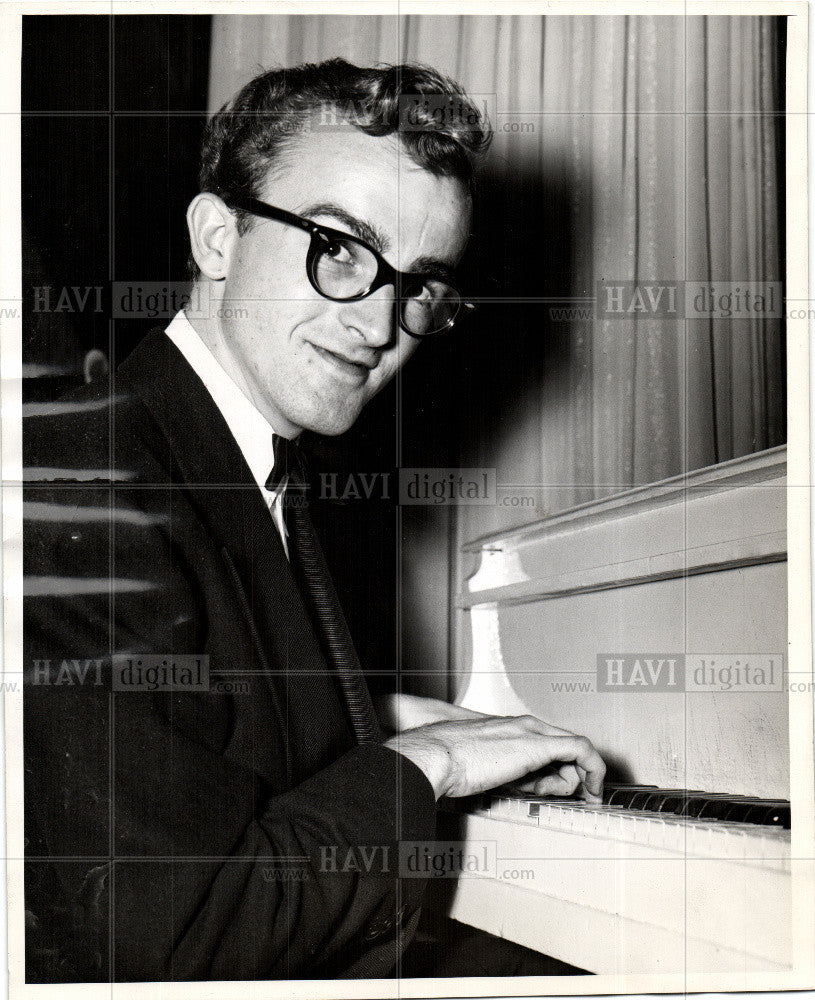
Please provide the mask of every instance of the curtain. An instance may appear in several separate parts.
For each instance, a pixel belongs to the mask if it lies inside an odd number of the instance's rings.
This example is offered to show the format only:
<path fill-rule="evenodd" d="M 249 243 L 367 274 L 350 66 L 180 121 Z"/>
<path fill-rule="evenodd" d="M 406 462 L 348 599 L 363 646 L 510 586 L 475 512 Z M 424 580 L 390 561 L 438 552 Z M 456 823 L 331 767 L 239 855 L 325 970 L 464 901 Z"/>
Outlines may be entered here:
<path fill-rule="evenodd" d="M 403 507 L 396 526 L 397 597 L 378 606 L 379 630 L 399 636 L 395 656 L 413 693 L 452 697 L 455 665 L 467 662 L 467 626 L 454 602 L 472 568 L 460 545 L 482 534 L 535 520 L 585 501 L 783 443 L 785 434 L 783 319 L 761 316 L 736 319 L 606 316 L 594 312 L 598 283 L 640 282 L 654 290 L 672 283 L 780 281 L 783 270 L 782 112 L 780 19 L 763 16 L 273 16 L 214 16 L 210 92 L 212 111 L 261 69 L 339 56 L 361 65 L 418 60 L 451 76 L 488 108 L 497 133 L 483 172 L 472 270 L 483 300 L 474 322 L 433 344 L 425 344 L 399 378 L 396 393 L 401 465 L 496 468 L 499 503 L 493 506 Z M 371 632 L 363 612 L 356 632 Z M 344 598 L 354 619 L 353 587 Z"/>
<path fill-rule="evenodd" d="M 782 274 L 779 158 L 781 152 L 778 24 L 776 18 L 759 16 L 226 16 L 214 17 L 210 91 L 213 110 L 261 69 L 341 56 L 360 64 L 419 60 L 449 74 L 490 110 L 497 131 L 487 166 L 479 264 L 494 279 L 478 336 L 458 343 L 467 357 L 458 374 L 470 384 L 470 402 L 462 395 L 462 460 L 495 468 L 503 491 L 534 491 L 536 507 L 501 507 L 464 512 L 465 535 L 507 526 L 593 498 L 770 447 L 785 441 L 783 320 L 776 316 L 685 318 L 661 315 L 603 316 L 593 305 L 599 283 L 639 282 L 659 296 L 658 287 L 687 282 L 693 290 L 715 283 L 780 282 Z"/>

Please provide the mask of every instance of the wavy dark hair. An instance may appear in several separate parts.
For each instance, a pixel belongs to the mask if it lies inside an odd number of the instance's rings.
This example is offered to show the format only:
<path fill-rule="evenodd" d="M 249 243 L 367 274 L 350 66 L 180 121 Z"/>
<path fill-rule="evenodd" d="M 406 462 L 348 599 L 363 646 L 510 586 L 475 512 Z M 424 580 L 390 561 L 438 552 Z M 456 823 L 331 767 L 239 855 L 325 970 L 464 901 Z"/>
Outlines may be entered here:
<path fill-rule="evenodd" d="M 397 134 L 407 153 L 417 164 L 438 175 L 459 178 L 473 193 L 475 165 L 488 148 L 493 135 L 486 114 L 479 110 L 455 82 L 426 66 L 407 64 L 360 68 L 338 57 L 321 63 L 271 70 L 255 77 L 215 114 L 207 126 L 203 142 L 199 180 L 200 190 L 217 194 L 229 203 L 232 197 L 257 196 L 274 158 L 320 115 L 349 123 L 372 137 Z M 237 211 L 239 232 L 245 233 L 251 224 L 251 217 Z"/>

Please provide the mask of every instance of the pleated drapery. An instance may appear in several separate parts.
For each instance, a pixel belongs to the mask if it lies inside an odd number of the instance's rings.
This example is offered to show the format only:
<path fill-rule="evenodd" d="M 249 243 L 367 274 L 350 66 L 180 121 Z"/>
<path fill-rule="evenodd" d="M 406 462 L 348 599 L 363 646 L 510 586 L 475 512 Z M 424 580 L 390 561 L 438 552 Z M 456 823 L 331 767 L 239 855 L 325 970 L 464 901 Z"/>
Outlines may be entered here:
<path fill-rule="evenodd" d="M 741 318 L 607 317 L 593 307 L 598 283 L 639 282 L 647 285 L 780 282 L 783 264 L 778 166 L 782 134 L 777 20 L 762 16 L 225 16 L 214 17 L 210 105 L 214 109 L 261 69 L 341 56 L 357 63 L 419 61 L 450 75 L 491 109 L 497 131 L 488 164 L 480 264 L 494 268 L 498 301 L 481 312 L 496 343 L 491 363 L 462 365 L 462 378 L 472 378 L 474 398 L 495 393 L 502 407 L 474 407 L 463 462 L 495 467 L 502 486 L 536 491 L 537 507 L 464 508 L 458 525 L 462 538 L 517 523 L 619 490 L 771 447 L 785 440 L 783 319 L 757 314 Z"/>

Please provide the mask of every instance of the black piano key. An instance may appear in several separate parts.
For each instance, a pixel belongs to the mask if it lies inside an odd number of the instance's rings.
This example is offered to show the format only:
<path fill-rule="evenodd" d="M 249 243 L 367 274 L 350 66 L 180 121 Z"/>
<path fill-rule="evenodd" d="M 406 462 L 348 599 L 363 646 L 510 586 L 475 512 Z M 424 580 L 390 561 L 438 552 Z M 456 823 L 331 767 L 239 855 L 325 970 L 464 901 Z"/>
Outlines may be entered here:
<path fill-rule="evenodd" d="M 678 816 L 686 816 L 689 802 L 697 793 L 684 790 L 670 790 L 663 793 L 660 798 L 654 797 L 648 808 L 664 814 L 672 814 Z"/>
<path fill-rule="evenodd" d="M 715 798 L 702 792 L 701 794 L 689 795 L 686 799 L 684 808 L 681 815 L 688 818 L 700 818 L 702 812 L 709 803 L 715 802 Z"/>
<path fill-rule="evenodd" d="M 645 811 L 667 813 L 674 813 L 683 808 L 688 792 L 682 789 L 657 789 L 646 797 L 642 803 L 637 806 Z"/>
<path fill-rule="evenodd" d="M 648 802 L 647 805 L 648 810 L 658 813 L 669 813 L 674 812 L 680 799 L 676 796 L 668 795 L 653 796 Z"/>
<path fill-rule="evenodd" d="M 752 800 L 746 798 L 740 801 L 735 800 L 732 802 L 723 819 L 728 822 L 739 822 L 743 823 L 750 822 L 748 818 L 752 812 L 755 816 L 757 808 L 762 804 L 756 800 Z"/>
<path fill-rule="evenodd" d="M 790 804 L 784 800 L 763 799 L 737 794 L 708 792 L 697 789 L 663 789 L 653 785 L 642 785 L 607 783 L 604 788 L 603 803 L 623 811 L 658 813 L 683 819 L 734 822 L 790 829 Z M 545 801 L 565 804 L 571 801 L 553 797 L 543 797 L 508 789 L 506 794 L 530 801 L 530 816 L 539 811 L 539 805 L 533 804 Z"/>
<path fill-rule="evenodd" d="M 676 813 L 678 809 L 680 812 L 684 807 L 685 798 L 680 794 L 673 792 L 671 793 L 662 793 L 652 796 L 648 801 L 645 808 L 650 811 L 661 813 Z"/>
<path fill-rule="evenodd" d="M 608 805 L 627 808 L 629 804 L 638 793 L 635 789 L 618 788 L 612 791 L 607 801 Z"/>
<path fill-rule="evenodd" d="M 607 785 L 604 790 L 603 800 L 605 804 L 625 807 L 628 808 L 632 800 L 646 792 L 654 792 L 658 791 L 658 786 L 652 785 Z"/>
<path fill-rule="evenodd" d="M 770 811 L 765 815 L 765 825 L 770 825 L 785 829 L 791 829 L 791 808 L 789 803 L 784 802 L 772 807 Z"/>
<path fill-rule="evenodd" d="M 768 825 L 765 821 L 767 816 L 772 813 L 774 807 L 766 803 L 759 803 L 751 805 L 745 817 L 745 822 L 761 825 Z"/>
<path fill-rule="evenodd" d="M 654 797 L 654 793 L 646 790 L 640 792 L 633 797 L 630 802 L 628 808 L 633 810 L 644 811 L 650 809 L 649 803 Z"/>
<path fill-rule="evenodd" d="M 643 803 L 642 808 L 647 811 L 660 812 L 666 798 L 672 794 L 670 790 L 659 789 L 648 793 Z"/>
<path fill-rule="evenodd" d="M 724 820 L 733 804 L 733 800 L 724 797 L 716 798 L 710 797 L 704 804 L 697 817 L 701 819 Z"/>
<path fill-rule="evenodd" d="M 680 813 L 683 817 L 692 818 L 700 818 L 705 811 L 714 813 L 719 809 L 718 802 L 731 802 L 734 797 L 721 793 L 715 793 L 693 790 L 685 793 L 684 800 L 684 806 Z"/>
<path fill-rule="evenodd" d="M 748 823 L 789 829 L 791 824 L 790 806 L 788 802 L 769 800 L 759 800 L 752 804 L 743 821 Z"/>

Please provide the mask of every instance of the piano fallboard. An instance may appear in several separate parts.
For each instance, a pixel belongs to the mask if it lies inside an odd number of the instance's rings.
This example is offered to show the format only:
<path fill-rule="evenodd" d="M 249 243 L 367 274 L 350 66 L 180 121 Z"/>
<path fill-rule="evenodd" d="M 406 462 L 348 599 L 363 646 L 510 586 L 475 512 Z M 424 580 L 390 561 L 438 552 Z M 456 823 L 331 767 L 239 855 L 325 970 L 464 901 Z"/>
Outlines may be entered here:
<path fill-rule="evenodd" d="M 484 842 L 494 847 L 496 870 L 460 876 L 452 897 L 451 917 L 596 973 L 679 973 L 783 970 L 790 967 L 791 913 L 790 832 L 777 822 L 740 822 L 655 812 L 605 803 L 601 805 L 501 793 L 449 805 L 442 823 L 448 837 L 466 841 L 468 852 L 476 852 Z M 766 818 L 770 808 L 753 813 Z M 678 791 L 663 790 L 667 800 Z M 614 785 L 605 797 L 614 798 Z"/>

